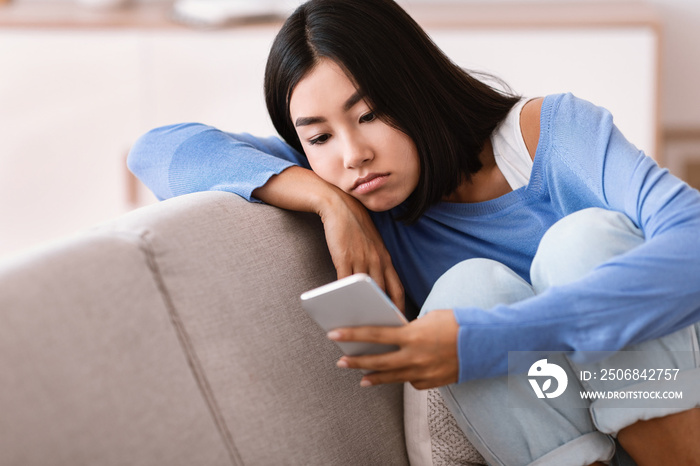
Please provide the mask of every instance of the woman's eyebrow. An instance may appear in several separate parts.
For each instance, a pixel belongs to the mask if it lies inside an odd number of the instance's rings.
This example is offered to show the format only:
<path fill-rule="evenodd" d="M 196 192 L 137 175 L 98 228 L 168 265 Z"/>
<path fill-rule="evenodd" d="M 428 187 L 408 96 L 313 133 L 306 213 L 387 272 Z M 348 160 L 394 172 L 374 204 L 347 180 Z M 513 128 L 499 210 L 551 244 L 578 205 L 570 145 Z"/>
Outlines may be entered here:
<path fill-rule="evenodd" d="M 363 98 L 359 91 L 357 91 L 347 99 L 343 106 L 343 111 L 348 111 Z"/>
<path fill-rule="evenodd" d="M 297 127 L 302 126 L 313 125 L 311 124 L 323 123 L 327 121 L 326 118 L 320 117 L 300 117 L 296 120 L 295 125 Z"/>
<path fill-rule="evenodd" d="M 322 117 L 299 117 L 295 122 L 295 127 L 327 122 L 326 118 Z M 362 94 L 358 90 L 347 99 L 343 105 L 343 110 L 346 112 L 350 110 L 354 106 L 363 98 Z"/>

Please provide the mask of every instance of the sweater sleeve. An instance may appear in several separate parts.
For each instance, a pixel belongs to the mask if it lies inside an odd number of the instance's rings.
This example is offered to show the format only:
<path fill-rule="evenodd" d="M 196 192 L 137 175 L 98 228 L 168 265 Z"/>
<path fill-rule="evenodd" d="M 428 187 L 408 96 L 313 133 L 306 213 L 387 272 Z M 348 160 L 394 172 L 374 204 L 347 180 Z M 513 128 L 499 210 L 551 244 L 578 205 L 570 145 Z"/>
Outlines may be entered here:
<path fill-rule="evenodd" d="M 157 128 L 140 137 L 130 151 L 127 161 L 128 168 L 152 191 L 159 200 L 199 191 L 228 191 L 239 195 L 247 200 L 257 202 L 252 196 L 253 190 L 264 185 L 269 178 L 294 165 L 299 165 L 309 169 L 307 158 L 276 137 L 258 138 L 245 133 L 237 134 L 227 133 L 205 125 L 194 123 L 184 123 Z"/>
<path fill-rule="evenodd" d="M 642 245 L 599 266 L 579 281 L 550 289 L 538 296 L 510 305 L 501 305 L 487 311 L 474 308 L 457 308 L 454 313 L 460 328 L 458 337 L 460 368 L 459 381 L 507 374 L 508 351 L 571 351 L 576 362 L 589 362 L 595 358 L 594 351 L 617 351 L 629 345 L 662 337 L 700 320 L 700 194 L 659 166 L 628 142 L 614 125 L 608 111 L 569 95 L 550 100 L 549 106 L 543 106 L 541 140 L 537 155 L 547 157 L 547 181 L 550 191 L 573 204 L 591 203 L 625 213 L 644 233 L 645 241 Z"/>

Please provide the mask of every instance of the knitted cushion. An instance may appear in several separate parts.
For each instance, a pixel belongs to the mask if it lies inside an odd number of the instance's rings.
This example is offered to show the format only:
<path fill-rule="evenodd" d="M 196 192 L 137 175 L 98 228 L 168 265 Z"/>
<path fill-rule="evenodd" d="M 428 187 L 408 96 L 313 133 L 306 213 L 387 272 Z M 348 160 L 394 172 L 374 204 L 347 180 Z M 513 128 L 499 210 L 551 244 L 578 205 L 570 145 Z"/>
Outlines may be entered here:
<path fill-rule="evenodd" d="M 443 401 L 442 397 L 437 389 L 417 390 L 407 383 L 404 388 L 404 418 L 407 447 L 410 463 L 417 466 L 474 466 L 487 464 L 483 458 L 465 436 L 457 424 L 453 416 Z"/>

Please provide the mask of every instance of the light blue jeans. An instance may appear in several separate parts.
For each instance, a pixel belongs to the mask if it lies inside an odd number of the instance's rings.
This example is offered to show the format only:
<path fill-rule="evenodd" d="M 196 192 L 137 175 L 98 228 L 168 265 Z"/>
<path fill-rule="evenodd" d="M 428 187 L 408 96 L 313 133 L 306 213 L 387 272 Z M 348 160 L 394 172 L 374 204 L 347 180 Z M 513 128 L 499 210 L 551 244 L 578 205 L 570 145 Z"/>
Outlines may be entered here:
<path fill-rule="evenodd" d="M 638 421 L 680 412 L 700 405 L 700 352 L 698 344 L 700 325 L 696 324 L 662 338 L 632 346 L 597 364 L 576 364 L 563 354 L 548 359 L 565 369 L 570 384 L 580 385 L 555 400 L 549 400 L 547 409 L 523 409 L 511 407 L 508 397 L 519 396 L 509 386 L 507 376 L 449 385 L 439 390 L 462 431 L 491 465 L 587 465 L 597 461 L 610 461 L 615 455 L 615 437 L 621 429 Z M 471 259 L 455 265 L 436 282 L 421 311 L 421 315 L 436 309 L 471 306 L 486 309 L 532 297 L 548 288 L 577 280 L 602 263 L 641 244 L 644 240 L 640 230 L 623 214 L 596 208 L 579 211 L 564 218 L 551 227 L 543 237 L 531 267 L 532 286 L 504 265 L 487 259 Z M 643 362 L 647 367 L 680 368 L 673 390 L 682 390 L 684 394 L 683 406 L 665 407 L 639 406 L 625 407 L 622 400 L 597 400 L 592 403 L 581 399 L 578 390 L 610 390 L 612 382 L 616 389 L 654 389 L 654 383 L 634 381 L 601 382 L 594 380 L 580 383 L 578 375 L 581 370 L 600 373 L 603 367 L 630 367 L 630 358 L 649 358 Z"/>

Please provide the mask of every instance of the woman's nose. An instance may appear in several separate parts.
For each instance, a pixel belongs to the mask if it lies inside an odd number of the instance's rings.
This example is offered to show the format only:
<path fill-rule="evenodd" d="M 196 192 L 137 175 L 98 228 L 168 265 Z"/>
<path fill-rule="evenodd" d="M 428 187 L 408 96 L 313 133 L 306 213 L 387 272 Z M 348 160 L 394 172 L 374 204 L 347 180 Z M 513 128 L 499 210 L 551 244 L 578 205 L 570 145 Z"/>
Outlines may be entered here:
<path fill-rule="evenodd" d="M 344 165 L 347 169 L 359 167 L 373 159 L 374 155 L 372 149 L 366 144 L 360 141 L 348 141 L 348 143 L 344 149 Z"/>

